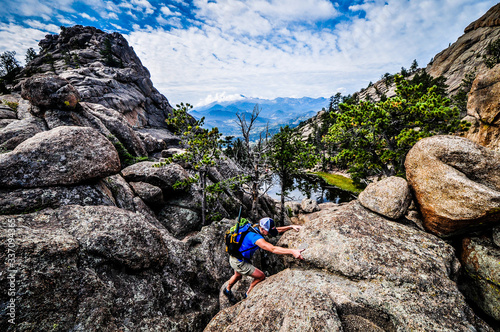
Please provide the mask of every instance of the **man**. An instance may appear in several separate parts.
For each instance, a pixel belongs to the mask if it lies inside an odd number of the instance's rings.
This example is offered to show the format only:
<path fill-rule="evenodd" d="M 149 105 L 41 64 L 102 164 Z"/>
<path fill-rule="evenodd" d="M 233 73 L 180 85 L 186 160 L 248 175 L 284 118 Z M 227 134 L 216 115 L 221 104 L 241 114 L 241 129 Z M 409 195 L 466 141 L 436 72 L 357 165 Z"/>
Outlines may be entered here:
<path fill-rule="evenodd" d="M 275 227 L 275 223 L 273 219 L 269 218 L 264 218 L 259 221 L 258 229 L 252 228 L 244 238 L 239 251 L 243 256 L 243 260 L 230 256 L 229 263 L 234 270 L 234 274 L 230 279 L 227 286 L 223 292 L 233 304 L 237 302 L 231 290 L 235 283 L 239 281 L 244 276 L 250 276 L 254 279 L 250 285 L 244 297 L 246 298 L 255 285 L 262 281 L 266 278 L 264 273 L 250 263 L 254 253 L 260 248 L 273 253 L 283 255 L 288 254 L 297 259 L 303 260 L 302 251 L 306 249 L 289 249 L 275 246 L 265 240 L 263 236 L 274 236 L 292 229 L 299 231 L 302 226 L 295 225 L 279 227 Z M 252 227 L 249 223 L 247 227 Z M 235 240 L 239 241 L 239 237 Z"/>

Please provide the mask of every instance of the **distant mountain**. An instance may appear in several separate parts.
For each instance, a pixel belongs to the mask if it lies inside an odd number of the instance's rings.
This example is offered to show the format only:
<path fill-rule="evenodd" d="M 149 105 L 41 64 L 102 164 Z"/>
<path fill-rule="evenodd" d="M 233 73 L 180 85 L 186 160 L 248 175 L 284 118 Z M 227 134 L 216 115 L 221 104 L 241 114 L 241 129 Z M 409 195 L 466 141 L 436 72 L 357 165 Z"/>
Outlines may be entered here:
<path fill-rule="evenodd" d="M 293 127 L 317 114 L 323 108 L 328 106 L 328 98 L 316 98 L 304 97 L 302 98 L 277 98 L 272 100 L 255 98 L 246 98 L 234 101 L 216 102 L 197 108 L 190 112 L 192 116 L 198 119 L 205 116 L 205 124 L 210 127 L 218 127 L 221 132 L 227 136 L 241 136 L 241 130 L 237 122 L 236 113 L 244 114 L 249 120 L 255 105 L 258 105 L 261 110 L 260 114 L 255 124 L 254 138 L 269 124 L 269 129 L 272 134 L 278 132 L 280 127 L 287 125 Z"/>

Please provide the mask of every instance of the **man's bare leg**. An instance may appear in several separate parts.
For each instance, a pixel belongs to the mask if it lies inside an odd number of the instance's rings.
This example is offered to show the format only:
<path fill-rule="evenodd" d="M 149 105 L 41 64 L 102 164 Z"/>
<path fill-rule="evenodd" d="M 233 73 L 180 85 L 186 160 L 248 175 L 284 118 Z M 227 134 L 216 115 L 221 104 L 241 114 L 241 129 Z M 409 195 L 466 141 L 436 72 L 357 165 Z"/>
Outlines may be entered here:
<path fill-rule="evenodd" d="M 239 281 L 242 277 L 242 276 L 239 272 L 235 271 L 233 276 L 230 278 L 227 286 L 227 290 L 230 291 L 234 284 Z"/>
<path fill-rule="evenodd" d="M 254 278 L 254 279 L 250 285 L 246 293 L 248 295 L 255 285 L 264 280 L 265 280 L 266 277 L 264 273 L 260 270 L 256 268 L 255 270 L 250 276 Z"/>

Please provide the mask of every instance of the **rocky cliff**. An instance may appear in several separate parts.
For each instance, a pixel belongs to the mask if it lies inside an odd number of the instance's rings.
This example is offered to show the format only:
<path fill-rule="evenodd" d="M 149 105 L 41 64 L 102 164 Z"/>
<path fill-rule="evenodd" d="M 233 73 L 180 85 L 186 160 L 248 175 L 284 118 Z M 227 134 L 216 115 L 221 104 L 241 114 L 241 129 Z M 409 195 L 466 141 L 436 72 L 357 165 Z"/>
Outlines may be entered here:
<path fill-rule="evenodd" d="M 164 120 L 172 110 L 167 99 L 154 88 L 148 72 L 121 34 L 108 34 L 92 27 L 75 26 L 63 29 L 59 35 L 49 35 L 40 42 L 41 54 L 24 68 L 11 94 L 0 96 L 0 259 L 0 329 L 4 331 L 31 331 L 35 330 L 74 331 L 161 330 L 200 331 L 218 310 L 218 286 L 232 272 L 225 260 L 209 260 L 224 255 L 224 251 L 210 252 L 220 241 L 228 223 L 209 225 L 209 230 L 202 231 L 199 188 L 196 184 L 186 189 L 174 189 L 174 183 L 195 175 L 188 165 L 171 164 L 155 169 L 153 164 L 179 150 L 179 139 L 168 130 Z M 246 215 L 252 200 L 240 190 L 225 189 L 211 212 L 222 217 L 236 216 L 240 205 Z M 241 173 L 236 165 L 227 160 L 210 170 L 209 183 L 215 183 Z M 262 199 L 260 214 L 274 216 L 274 200 Z M 16 325 L 8 323 L 14 315 Z"/>

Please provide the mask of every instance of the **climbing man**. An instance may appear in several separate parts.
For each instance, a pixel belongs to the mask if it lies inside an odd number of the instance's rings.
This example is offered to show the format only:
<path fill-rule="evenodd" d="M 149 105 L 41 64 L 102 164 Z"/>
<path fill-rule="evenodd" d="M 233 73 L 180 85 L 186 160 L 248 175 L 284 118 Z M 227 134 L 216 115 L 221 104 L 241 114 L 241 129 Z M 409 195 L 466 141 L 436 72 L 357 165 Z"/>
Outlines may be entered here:
<path fill-rule="evenodd" d="M 239 281 L 244 276 L 250 276 L 254 279 L 250 285 L 244 297 L 246 298 L 255 285 L 262 281 L 266 278 L 263 272 L 251 264 L 251 259 L 254 253 L 260 248 L 275 254 L 284 255 L 288 254 L 297 259 L 303 260 L 302 252 L 306 249 L 289 249 L 275 246 L 265 240 L 263 236 L 269 236 L 273 237 L 292 229 L 299 231 L 302 226 L 295 225 L 279 227 L 275 227 L 275 223 L 273 219 L 269 218 L 264 218 L 259 221 L 258 227 L 253 227 L 250 223 L 244 227 L 252 227 L 244 238 L 239 251 L 242 256 L 242 260 L 231 255 L 229 259 L 230 265 L 234 270 L 234 274 L 230 279 L 227 286 L 223 292 L 232 304 L 237 302 L 231 290 L 235 283 Z"/>

